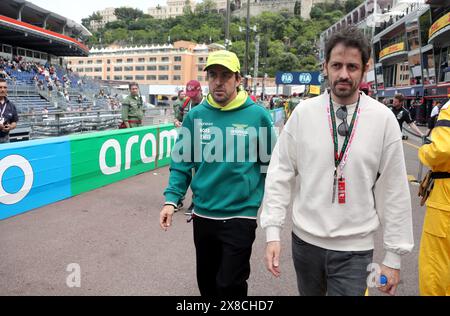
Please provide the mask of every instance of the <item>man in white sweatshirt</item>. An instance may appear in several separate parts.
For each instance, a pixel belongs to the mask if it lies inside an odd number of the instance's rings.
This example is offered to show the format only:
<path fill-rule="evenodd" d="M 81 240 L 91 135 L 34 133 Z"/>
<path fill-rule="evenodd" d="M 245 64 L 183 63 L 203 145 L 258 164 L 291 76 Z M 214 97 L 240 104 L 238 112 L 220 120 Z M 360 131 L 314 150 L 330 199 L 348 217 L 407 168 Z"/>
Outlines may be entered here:
<path fill-rule="evenodd" d="M 368 67 L 370 47 L 363 34 L 356 28 L 350 27 L 332 35 L 327 43 L 324 70 L 329 79 L 330 90 L 317 97 L 302 101 L 295 109 L 280 136 L 273 153 L 266 178 L 265 195 L 260 219 L 261 225 L 266 231 L 266 266 L 274 276 L 280 276 L 280 232 L 285 220 L 286 212 L 291 204 L 293 224 L 292 243 L 293 258 L 300 295 L 364 295 L 370 279 L 369 275 L 373 254 L 375 232 L 382 223 L 385 257 L 378 272 L 387 277 L 387 285 L 379 287 L 381 291 L 394 295 L 400 279 L 401 255 L 409 253 L 413 247 L 411 204 L 403 151 L 401 134 L 395 117 L 390 110 L 380 103 L 360 92 L 358 88 Z"/>

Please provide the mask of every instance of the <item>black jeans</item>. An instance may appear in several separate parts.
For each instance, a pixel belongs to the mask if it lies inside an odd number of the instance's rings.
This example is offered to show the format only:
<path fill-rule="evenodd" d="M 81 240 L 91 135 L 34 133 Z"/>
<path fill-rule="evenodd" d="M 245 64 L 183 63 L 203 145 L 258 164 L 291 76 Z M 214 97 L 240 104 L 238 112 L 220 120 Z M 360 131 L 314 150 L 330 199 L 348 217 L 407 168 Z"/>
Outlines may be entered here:
<path fill-rule="evenodd" d="M 305 296 L 321 296 L 325 295 L 334 296 L 363 296 L 367 287 L 367 278 L 370 272 L 366 269 L 372 261 L 373 255 L 373 250 L 361 251 L 337 251 L 329 250 L 312 245 L 302 240 L 293 233 L 292 236 L 292 247 L 294 264 L 297 276 L 297 283 L 300 295 Z"/>
<path fill-rule="evenodd" d="M 216 297 L 221 296 L 233 296 L 238 297 L 247 296 L 248 289 L 247 280 L 250 274 L 250 260 L 257 224 L 256 220 L 252 219 L 244 219 L 238 218 L 226 220 L 214 220 L 195 216 L 193 220 L 193 225 L 194 241 L 196 249 L 197 273 L 197 280 L 200 292 L 202 296 Z"/>

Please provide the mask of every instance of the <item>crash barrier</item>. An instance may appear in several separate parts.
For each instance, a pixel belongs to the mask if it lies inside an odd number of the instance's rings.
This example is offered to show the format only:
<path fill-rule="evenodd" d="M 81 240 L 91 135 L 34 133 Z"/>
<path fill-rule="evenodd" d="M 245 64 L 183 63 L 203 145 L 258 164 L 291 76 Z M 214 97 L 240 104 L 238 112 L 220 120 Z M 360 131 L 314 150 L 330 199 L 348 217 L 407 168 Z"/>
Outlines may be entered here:
<path fill-rule="evenodd" d="M 57 137 L 6 144 L 0 144 L 0 220 L 89 191 L 169 164 L 171 150 L 174 144 L 177 133 L 172 124 L 165 124 L 156 126 L 146 126 L 137 128 L 98 132 L 89 134 Z"/>

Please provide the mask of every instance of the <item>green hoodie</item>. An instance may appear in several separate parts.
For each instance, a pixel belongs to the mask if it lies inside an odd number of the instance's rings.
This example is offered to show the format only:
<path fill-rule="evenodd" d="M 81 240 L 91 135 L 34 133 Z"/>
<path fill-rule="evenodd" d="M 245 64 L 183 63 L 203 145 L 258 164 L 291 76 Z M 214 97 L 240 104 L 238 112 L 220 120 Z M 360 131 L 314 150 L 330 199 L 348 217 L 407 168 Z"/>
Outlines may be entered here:
<path fill-rule="evenodd" d="M 195 209 L 194 213 L 200 216 L 218 219 L 239 217 L 248 218 L 256 218 L 263 196 L 266 169 L 269 163 L 270 156 L 276 141 L 276 136 L 269 112 L 246 97 L 242 105 L 226 110 L 211 106 L 207 99 L 190 111 L 183 121 L 182 129 L 172 152 L 172 161 L 170 167 L 169 183 L 164 193 L 167 203 L 176 204 L 185 194 L 190 184 L 193 192 Z M 191 168 L 195 168 L 195 174 L 192 178 Z"/>

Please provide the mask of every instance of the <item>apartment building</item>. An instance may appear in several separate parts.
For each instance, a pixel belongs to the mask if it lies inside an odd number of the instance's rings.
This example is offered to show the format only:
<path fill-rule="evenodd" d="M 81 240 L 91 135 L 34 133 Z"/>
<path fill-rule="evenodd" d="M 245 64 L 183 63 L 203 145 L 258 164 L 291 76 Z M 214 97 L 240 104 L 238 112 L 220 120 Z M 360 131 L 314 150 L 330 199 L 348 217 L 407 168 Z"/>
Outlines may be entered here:
<path fill-rule="evenodd" d="M 209 49 L 206 45 L 183 41 L 178 41 L 173 44 L 165 45 L 140 46 L 130 47 L 111 47 L 99 49 L 94 48 L 90 50 L 89 57 L 80 58 L 72 57 L 68 58 L 68 65 L 74 71 L 92 78 L 103 80 L 128 81 L 136 81 L 141 84 L 158 84 L 177 85 L 182 84 L 192 79 L 196 79 L 202 83 L 206 83 L 203 70 Z"/>
<path fill-rule="evenodd" d="M 159 5 L 155 7 L 150 7 L 148 10 L 148 14 L 152 16 L 157 19 L 162 19 L 173 18 L 178 16 L 183 15 L 184 10 L 187 1 L 188 1 L 192 11 L 194 11 L 196 3 L 195 0 L 171 0 L 167 0 L 167 6 L 161 6 Z"/>
<path fill-rule="evenodd" d="M 91 29 L 96 31 L 101 28 L 105 27 L 106 23 L 115 21 L 118 19 L 117 18 L 114 13 L 115 9 L 116 8 L 110 7 L 103 10 L 98 11 L 98 13 L 102 16 L 102 20 L 98 21 L 93 21 L 95 20 L 90 21 L 90 27 Z"/>

